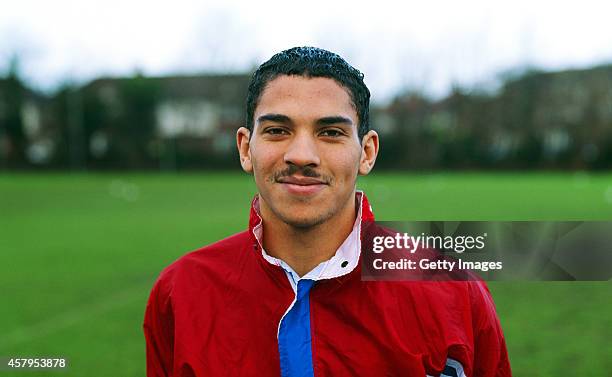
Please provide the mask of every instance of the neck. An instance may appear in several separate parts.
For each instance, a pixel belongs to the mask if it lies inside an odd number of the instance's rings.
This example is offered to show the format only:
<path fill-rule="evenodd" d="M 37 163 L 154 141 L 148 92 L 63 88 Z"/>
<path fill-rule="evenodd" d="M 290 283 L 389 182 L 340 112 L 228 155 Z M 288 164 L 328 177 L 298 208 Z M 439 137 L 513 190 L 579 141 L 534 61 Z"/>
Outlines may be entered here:
<path fill-rule="evenodd" d="M 309 228 L 297 228 L 286 223 L 277 217 L 260 200 L 260 207 L 263 224 L 263 246 L 268 254 L 284 261 L 301 277 L 313 269 L 319 264 L 331 258 L 351 232 L 356 218 L 355 197 L 354 193 L 344 207 L 335 215 L 323 223 Z"/>

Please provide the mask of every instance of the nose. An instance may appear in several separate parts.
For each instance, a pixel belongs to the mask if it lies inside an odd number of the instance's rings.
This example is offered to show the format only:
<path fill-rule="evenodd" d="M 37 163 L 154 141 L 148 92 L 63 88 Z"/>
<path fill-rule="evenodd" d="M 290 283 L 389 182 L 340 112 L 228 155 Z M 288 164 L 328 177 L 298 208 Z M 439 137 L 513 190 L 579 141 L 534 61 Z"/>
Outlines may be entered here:
<path fill-rule="evenodd" d="M 295 165 L 303 167 L 307 166 L 314 167 L 320 165 L 320 158 L 317 149 L 316 142 L 312 136 L 303 133 L 301 134 L 296 134 L 289 145 L 284 155 L 284 162 L 291 165 Z"/>

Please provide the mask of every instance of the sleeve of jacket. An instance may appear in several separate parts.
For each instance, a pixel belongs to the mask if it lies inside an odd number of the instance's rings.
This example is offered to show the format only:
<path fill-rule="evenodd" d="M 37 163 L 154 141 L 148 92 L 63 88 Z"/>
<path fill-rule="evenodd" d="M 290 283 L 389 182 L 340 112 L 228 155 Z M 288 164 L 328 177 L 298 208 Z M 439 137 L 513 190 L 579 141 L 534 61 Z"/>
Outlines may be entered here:
<path fill-rule="evenodd" d="M 174 337 L 174 318 L 171 299 L 171 286 L 163 272 L 152 289 L 146 308 L 143 328 L 146 341 L 146 361 L 147 377 L 168 377 L 172 376 L 173 365 Z"/>
<path fill-rule="evenodd" d="M 511 377 L 511 370 L 503 332 L 496 311 L 492 297 L 485 283 L 481 281 L 477 281 L 470 284 L 470 293 L 473 313 L 474 345 L 473 377 Z"/>

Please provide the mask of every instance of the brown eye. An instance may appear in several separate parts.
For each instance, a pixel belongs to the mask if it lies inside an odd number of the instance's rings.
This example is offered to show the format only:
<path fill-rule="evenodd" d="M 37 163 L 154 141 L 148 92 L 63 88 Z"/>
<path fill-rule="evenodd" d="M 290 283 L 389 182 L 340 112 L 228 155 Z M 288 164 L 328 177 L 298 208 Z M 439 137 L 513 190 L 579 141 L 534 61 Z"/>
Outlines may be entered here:
<path fill-rule="evenodd" d="M 265 133 L 272 135 L 283 135 L 287 134 L 287 131 L 281 128 L 269 128 L 265 130 Z"/>
<path fill-rule="evenodd" d="M 343 135 L 344 134 L 340 131 L 335 129 L 329 129 L 322 131 L 320 135 L 322 136 L 331 137 L 338 137 Z"/>

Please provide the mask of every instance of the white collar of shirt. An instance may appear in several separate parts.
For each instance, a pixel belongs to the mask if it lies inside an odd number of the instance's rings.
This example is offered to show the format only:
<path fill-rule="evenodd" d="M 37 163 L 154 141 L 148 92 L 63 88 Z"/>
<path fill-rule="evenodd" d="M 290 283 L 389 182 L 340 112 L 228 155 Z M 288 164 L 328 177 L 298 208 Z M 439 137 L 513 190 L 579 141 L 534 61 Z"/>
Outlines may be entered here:
<path fill-rule="evenodd" d="M 319 264 L 312 270 L 300 278 L 298 274 L 283 260 L 270 256 L 264 249 L 262 245 L 263 231 L 263 221 L 260 220 L 259 224 L 253 228 L 253 233 L 261 247 L 262 255 L 267 262 L 282 267 L 286 273 L 294 292 L 297 290 L 297 283 L 302 279 L 307 279 L 315 281 L 334 278 L 345 275 L 353 271 L 359 262 L 361 250 L 361 244 L 360 239 L 363 195 L 363 191 L 356 191 L 356 200 L 358 208 L 357 215 L 351 232 L 330 259 Z M 257 212 L 259 215 L 259 200 L 254 204 Z"/>

